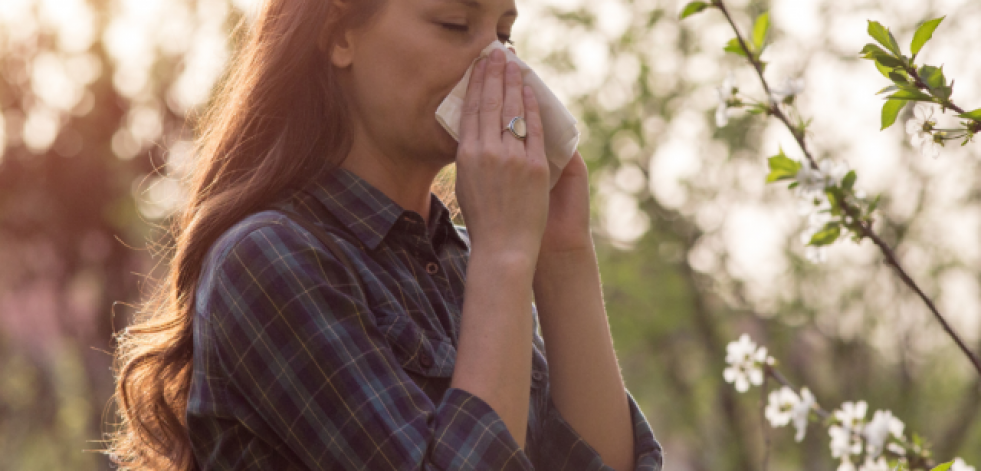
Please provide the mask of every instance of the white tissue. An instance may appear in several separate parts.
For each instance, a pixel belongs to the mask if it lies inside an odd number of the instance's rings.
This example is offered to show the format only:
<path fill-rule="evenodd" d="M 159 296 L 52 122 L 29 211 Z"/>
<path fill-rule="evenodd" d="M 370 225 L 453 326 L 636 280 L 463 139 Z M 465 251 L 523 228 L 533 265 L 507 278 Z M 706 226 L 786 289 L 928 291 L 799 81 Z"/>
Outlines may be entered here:
<path fill-rule="evenodd" d="M 529 66 L 522 61 L 501 42 L 495 39 L 491 44 L 487 46 L 473 62 L 462 79 L 440 105 L 436 113 L 436 118 L 452 137 L 459 141 L 460 118 L 472 72 L 477 60 L 487 56 L 495 49 L 502 50 L 506 55 L 507 61 L 517 63 L 521 70 L 524 84 L 532 88 L 539 103 L 544 131 L 546 156 L 550 169 L 550 188 L 554 187 L 565 167 L 571 159 L 578 145 L 580 133 L 576 126 L 577 121 L 567 109 Z"/>

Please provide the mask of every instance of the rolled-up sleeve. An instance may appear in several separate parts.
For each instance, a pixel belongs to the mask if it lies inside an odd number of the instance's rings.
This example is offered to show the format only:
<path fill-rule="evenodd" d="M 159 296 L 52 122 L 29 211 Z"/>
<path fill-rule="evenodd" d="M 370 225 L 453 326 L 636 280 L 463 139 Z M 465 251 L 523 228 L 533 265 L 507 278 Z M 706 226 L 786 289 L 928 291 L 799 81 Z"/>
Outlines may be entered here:
<path fill-rule="evenodd" d="M 604 464 L 598 452 L 581 437 L 562 416 L 549 395 L 544 420 L 544 439 L 541 452 L 541 462 L 537 466 L 542 469 L 562 471 L 612 471 L 612 468 Z M 663 463 L 662 448 L 655 438 L 652 428 L 629 391 L 625 391 L 628 399 L 633 427 L 633 436 L 635 465 L 634 470 L 661 471 Z"/>
<path fill-rule="evenodd" d="M 223 376 L 237 396 L 244 398 L 270 443 L 291 461 L 308 469 L 419 469 L 532 470 L 531 462 L 506 428 L 500 416 L 484 401 L 462 389 L 448 388 L 439 404 L 434 404 L 401 367 L 369 309 L 354 275 L 306 231 L 288 222 L 260 227 L 243 236 L 218 263 L 208 318 Z M 555 444 L 581 454 L 577 447 L 564 444 L 568 439 L 561 439 Z M 559 433 L 569 433 L 557 424 L 553 428 Z"/>

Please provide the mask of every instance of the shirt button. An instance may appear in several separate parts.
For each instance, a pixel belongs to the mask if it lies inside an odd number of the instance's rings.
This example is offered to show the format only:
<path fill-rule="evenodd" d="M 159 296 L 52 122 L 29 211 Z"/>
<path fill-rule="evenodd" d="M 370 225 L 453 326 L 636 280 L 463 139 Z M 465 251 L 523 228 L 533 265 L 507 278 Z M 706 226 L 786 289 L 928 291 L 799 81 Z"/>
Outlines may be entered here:
<path fill-rule="evenodd" d="M 430 262 L 426 265 L 426 269 L 427 273 L 431 274 L 436 274 L 439 270 L 439 265 L 434 262 Z"/>
<path fill-rule="evenodd" d="M 534 381 L 539 382 L 543 379 L 544 375 L 539 371 L 533 371 L 532 376 L 534 380 Z"/>
<path fill-rule="evenodd" d="M 428 368 L 432 366 L 433 362 L 432 358 L 427 354 L 423 352 L 420 356 L 419 361 L 422 367 Z"/>

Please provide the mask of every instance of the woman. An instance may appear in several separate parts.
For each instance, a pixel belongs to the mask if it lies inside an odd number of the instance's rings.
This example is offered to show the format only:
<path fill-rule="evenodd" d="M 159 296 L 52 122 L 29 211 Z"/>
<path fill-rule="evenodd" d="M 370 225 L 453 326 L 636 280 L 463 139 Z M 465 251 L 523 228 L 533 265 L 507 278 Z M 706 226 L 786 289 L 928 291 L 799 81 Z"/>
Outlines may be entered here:
<path fill-rule="evenodd" d="M 517 14 L 512 0 L 269 0 L 264 4 L 204 123 L 190 199 L 176 230 L 176 249 L 168 279 L 145 310 L 150 314 L 120 336 L 118 398 L 123 423 L 110 451 L 120 467 L 146 469 L 661 469 L 661 451 L 643 415 L 623 385 L 610 336 L 590 232 L 586 165 L 577 153 L 551 192 L 537 100 L 500 53 L 479 62 L 472 75 L 459 144 L 437 124 L 434 112 L 480 52 L 492 39 L 506 41 Z M 444 202 L 430 191 L 440 170 L 456 162 L 456 193 L 467 227 L 454 226 Z M 332 252 L 298 217 L 325 229 L 343 253 Z M 504 128 L 515 116 L 527 119 L 527 138 Z"/>

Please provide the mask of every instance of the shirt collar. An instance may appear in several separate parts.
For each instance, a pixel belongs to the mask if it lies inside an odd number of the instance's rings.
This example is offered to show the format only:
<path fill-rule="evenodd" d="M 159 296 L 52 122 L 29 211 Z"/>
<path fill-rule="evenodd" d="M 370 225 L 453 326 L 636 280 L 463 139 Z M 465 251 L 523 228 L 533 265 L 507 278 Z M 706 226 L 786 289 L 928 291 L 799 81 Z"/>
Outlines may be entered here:
<path fill-rule="evenodd" d="M 379 190 L 350 170 L 339 167 L 327 173 L 311 185 L 310 192 L 316 198 L 370 250 L 375 250 L 403 215 L 415 211 L 407 211 Z M 435 240 L 438 244 L 449 233 L 449 239 L 455 240 L 464 249 L 469 247 L 455 228 L 450 217 L 448 207 L 434 194 L 430 192 L 430 215 L 437 219 Z"/>

